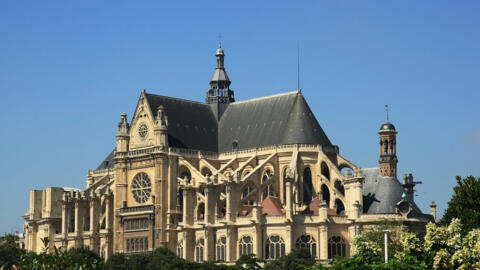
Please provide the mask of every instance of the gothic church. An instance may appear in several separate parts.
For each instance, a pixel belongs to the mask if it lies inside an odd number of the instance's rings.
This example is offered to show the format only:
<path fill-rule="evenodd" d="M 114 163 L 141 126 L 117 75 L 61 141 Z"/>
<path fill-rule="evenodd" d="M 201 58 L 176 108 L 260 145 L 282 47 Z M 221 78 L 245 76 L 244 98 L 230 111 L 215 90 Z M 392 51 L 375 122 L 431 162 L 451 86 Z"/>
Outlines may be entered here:
<path fill-rule="evenodd" d="M 167 247 L 183 258 L 193 261 L 216 261 L 233 262 L 243 254 L 253 253 L 263 259 L 274 259 L 288 253 L 295 247 L 306 247 L 317 260 L 327 260 L 333 256 L 351 256 L 353 252 L 352 239 L 363 227 L 373 226 L 385 219 L 400 221 L 403 229 L 419 233 L 425 231 L 425 224 L 435 219 L 435 209 L 429 214 L 423 214 L 414 201 L 414 181 L 412 175 L 405 175 L 401 182 L 397 179 L 396 132 L 394 125 L 387 120 L 379 129 L 379 168 L 360 168 L 339 154 L 339 147 L 332 144 L 315 117 L 300 90 L 236 102 L 224 65 L 224 51 L 220 46 L 216 52 L 216 67 L 204 102 L 191 101 L 149 93 L 144 90 L 140 93 L 135 112 L 129 122 L 126 113 L 121 114 L 116 141 L 116 147 L 96 169 L 88 171 L 85 190 L 51 187 L 44 190 L 30 190 L 30 206 L 25 215 L 26 249 L 40 253 L 43 246 L 40 238 L 50 237 L 49 250 L 87 246 L 106 258 L 117 252 L 128 254 L 151 251 L 158 247 Z"/>

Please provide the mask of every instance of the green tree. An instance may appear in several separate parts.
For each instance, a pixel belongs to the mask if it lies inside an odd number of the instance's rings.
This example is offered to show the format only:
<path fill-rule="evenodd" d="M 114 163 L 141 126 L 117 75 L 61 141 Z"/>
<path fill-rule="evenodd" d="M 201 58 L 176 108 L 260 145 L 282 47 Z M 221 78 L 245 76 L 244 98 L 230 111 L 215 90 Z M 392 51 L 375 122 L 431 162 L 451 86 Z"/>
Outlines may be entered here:
<path fill-rule="evenodd" d="M 0 267 L 4 266 L 4 269 L 10 269 L 15 263 L 19 261 L 21 254 L 21 252 L 17 244 L 18 237 L 12 234 L 9 234 L 4 236 L 0 237 Z"/>
<path fill-rule="evenodd" d="M 277 269 L 290 270 L 302 269 L 308 266 L 313 266 L 315 263 L 315 259 L 311 255 L 309 250 L 304 248 L 295 248 L 287 255 L 275 260 L 268 262 L 265 266 L 265 270 L 273 270 Z"/>
<path fill-rule="evenodd" d="M 454 188 L 454 193 L 450 201 L 442 219 L 441 218 L 440 224 L 445 226 L 451 223 L 454 218 L 458 218 L 462 224 L 462 229 L 463 235 L 475 228 L 480 228 L 480 178 L 476 178 L 473 176 L 469 176 L 463 179 L 459 176 L 456 177 L 457 184 Z"/>
<path fill-rule="evenodd" d="M 255 254 L 244 254 L 240 256 L 240 258 L 236 261 L 235 265 L 242 268 L 243 269 L 252 270 L 256 270 L 261 269 L 263 268 L 259 265 L 264 261 L 261 259 L 257 258 Z"/>

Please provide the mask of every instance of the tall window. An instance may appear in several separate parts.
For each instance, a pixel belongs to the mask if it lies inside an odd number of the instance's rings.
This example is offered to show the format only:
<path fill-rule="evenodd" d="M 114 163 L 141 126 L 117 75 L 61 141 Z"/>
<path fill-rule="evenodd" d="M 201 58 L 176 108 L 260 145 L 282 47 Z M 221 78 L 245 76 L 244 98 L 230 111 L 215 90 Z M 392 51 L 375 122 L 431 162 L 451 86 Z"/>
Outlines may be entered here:
<path fill-rule="evenodd" d="M 333 256 L 338 256 L 345 257 L 346 255 L 346 245 L 345 241 L 342 237 L 338 236 L 332 236 L 328 241 L 328 257 L 329 259 L 335 257 Z"/>
<path fill-rule="evenodd" d="M 311 171 L 309 167 L 307 167 L 304 169 L 303 176 L 303 202 L 304 204 L 308 204 L 311 202 L 312 198 L 313 187 L 312 182 L 312 178 Z"/>
<path fill-rule="evenodd" d="M 204 203 L 200 203 L 197 208 L 197 220 L 202 220 L 204 219 L 205 211 L 205 207 Z"/>
<path fill-rule="evenodd" d="M 251 183 L 250 183 L 243 189 L 241 198 L 243 199 L 244 198 L 251 192 L 253 191 L 253 188 Z M 246 205 L 253 205 L 253 200 L 250 200 L 250 199 L 243 203 Z"/>
<path fill-rule="evenodd" d="M 298 247 L 305 248 L 309 250 L 312 257 L 316 257 L 316 250 L 317 244 L 314 238 L 309 235 L 301 235 L 296 241 L 296 247 Z"/>
<path fill-rule="evenodd" d="M 195 247 L 195 251 L 196 261 L 199 262 L 203 262 L 204 260 L 204 240 L 203 238 L 198 240 Z"/>
<path fill-rule="evenodd" d="M 253 252 L 253 242 L 251 237 L 249 236 L 243 236 L 239 242 L 239 254 L 240 256 L 246 254 L 252 254 Z"/>
<path fill-rule="evenodd" d="M 226 237 L 222 237 L 217 241 L 216 248 L 216 260 L 219 261 L 225 261 L 226 245 Z"/>
<path fill-rule="evenodd" d="M 269 196 L 275 196 L 275 192 L 273 188 L 272 182 L 271 182 L 265 187 L 264 188 L 262 196 L 262 199 L 264 199 Z M 262 177 L 262 184 L 266 182 L 269 178 L 273 176 L 273 175 L 270 169 L 267 169 L 264 173 Z"/>
<path fill-rule="evenodd" d="M 322 162 L 321 165 L 321 172 L 324 177 L 326 177 L 329 181 L 330 179 L 330 171 L 327 164 L 324 162 Z"/>
<path fill-rule="evenodd" d="M 273 235 L 268 238 L 265 244 L 265 259 L 277 259 L 285 255 L 285 243 L 283 239 L 279 236 L 277 235 Z"/>
<path fill-rule="evenodd" d="M 322 195 L 322 200 L 325 201 L 328 206 L 330 206 L 330 194 L 329 189 L 324 183 L 321 187 Z"/>
<path fill-rule="evenodd" d="M 340 199 L 336 199 L 335 201 L 336 213 L 338 215 L 344 215 L 345 213 L 345 208 L 341 200 Z"/>
<path fill-rule="evenodd" d="M 177 247 L 177 255 L 179 258 L 183 258 L 183 242 L 182 240 L 178 242 Z"/>
<path fill-rule="evenodd" d="M 286 191 L 286 185 L 287 173 L 288 167 L 285 167 L 283 171 L 283 199 L 285 205 L 286 203 L 287 194 Z"/>

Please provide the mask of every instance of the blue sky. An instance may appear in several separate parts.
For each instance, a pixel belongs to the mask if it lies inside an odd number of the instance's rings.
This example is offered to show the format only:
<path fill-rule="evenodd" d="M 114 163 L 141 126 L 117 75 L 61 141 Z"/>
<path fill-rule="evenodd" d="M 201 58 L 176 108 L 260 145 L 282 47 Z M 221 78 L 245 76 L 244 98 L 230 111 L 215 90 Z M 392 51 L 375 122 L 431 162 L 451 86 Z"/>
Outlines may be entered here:
<path fill-rule="evenodd" d="M 405 173 L 411 173 L 424 184 L 417 186 L 416 201 L 423 211 L 428 212 L 430 202 L 435 199 L 442 214 L 451 196 L 456 175 L 480 175 L 478 154 L 480 150 L 480 110 L 478 106 L 480 75 L 480 24 L 479 1 L 235 1 L 116 1 L 0 1 L 0 120 L 2 124 L 0 166 L 0 232 L 11 232 L 22 228 L 22 216 L 28 208 L 29 190 L 57 186 L 84 187 L 87 170 L 94 168 L 114 148 L 116 128 L 121 112 L 132 114 L 141 89 L 164 95 L 202 101 L 215 65 L 214 55 L 220 32 L 226 55 L 226 66 L 238 101 L 297 89 L 297 40 L 301 48 L 301 89 L 322 127 L 343 156 L 362 167 L 376 167 L 378 160 L 378 129 L 385 119 L 384 105 L 388 103 L 391 109 L 390 118 L 398 130 L 397 145 L 399 164 L 399 177 Z"/>

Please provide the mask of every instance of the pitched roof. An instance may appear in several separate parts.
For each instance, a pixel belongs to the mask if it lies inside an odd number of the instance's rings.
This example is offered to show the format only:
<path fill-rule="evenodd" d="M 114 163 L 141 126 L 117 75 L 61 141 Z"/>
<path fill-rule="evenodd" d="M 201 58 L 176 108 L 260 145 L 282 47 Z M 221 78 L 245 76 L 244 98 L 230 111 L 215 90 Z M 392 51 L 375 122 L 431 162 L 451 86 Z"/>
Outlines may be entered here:
<path fill-rule="evenodd" d="M 161 105 L 165 106 L 165 111 L 168 118 L 168 142 L 171 147 L 183 148 L 199 150 L 213 151 L 217 151 L 217 142 L 218 126 L 216 118 L 208 104 L 197 102 L 147 93 L 146 96 L 153 115 L 156 115 L 157 108 Z"/>
<path fill-rule="evenodd" d="M 109 168 L 113 168 L 114 167 L 113 156 L 114 158 L 114 153 L 115 149 L 113 149 L 104 160 L 100 163 L 96 169 L 97 170 L 105 169 Z"/>
<path fill-rule="evenodd" d="M 219 122 L 219 135 L 218 148 L 220 152 L 232 150 L 232 144 L 234 140 L 238 143 L 237 149 L 242 149 L 272 145 L 300 143 L 308 143 L 326 145 L 331 145 L 330 141 L 322 129 L 314 116 L 300 91 L 294 91 L 281 94 L 232 103 L 228 107 L 222 116 Z"/>
<path fill-rule="evenodd" d="M 218 121 L 210 104 L 147 93 L 146 97 L 153 115 L 156 115 L 156 110 L 160 105 L 164 106 L 165 111 L 168 118 L 168 143 L 172 147 L 218 152 L 231 151 L 233 142 L 238 142 L 236 149 L 242 149 L 274 145 L 301 143 L 316 144 L 331 146 L 330 141 L 319 124 L 300 91 L 294 91 L 281 94 L 252 99 L 244 101 L 230 103 Z M 113 152 L 99 165 L 98 169 L 109 168 L 113 167 Z"/>

